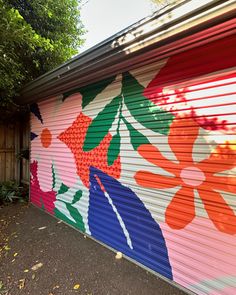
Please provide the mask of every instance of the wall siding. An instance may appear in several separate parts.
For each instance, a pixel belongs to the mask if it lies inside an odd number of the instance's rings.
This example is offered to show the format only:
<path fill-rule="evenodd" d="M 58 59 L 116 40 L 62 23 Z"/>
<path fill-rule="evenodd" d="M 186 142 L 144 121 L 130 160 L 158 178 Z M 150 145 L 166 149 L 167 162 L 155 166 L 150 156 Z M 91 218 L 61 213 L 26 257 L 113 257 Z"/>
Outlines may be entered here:
<path fill-rule="evenodd" d="M 149 61 L 147 65 L 115 76 L 86 87 L 31 105 L 31 202 L 60 219 L 124 254 L 165 277 L 199 294 L 236 294 L 236 261 L 235 256 L 236 232 L 236 108 L 235 37 L 229 36 L 155 62 Z"/>

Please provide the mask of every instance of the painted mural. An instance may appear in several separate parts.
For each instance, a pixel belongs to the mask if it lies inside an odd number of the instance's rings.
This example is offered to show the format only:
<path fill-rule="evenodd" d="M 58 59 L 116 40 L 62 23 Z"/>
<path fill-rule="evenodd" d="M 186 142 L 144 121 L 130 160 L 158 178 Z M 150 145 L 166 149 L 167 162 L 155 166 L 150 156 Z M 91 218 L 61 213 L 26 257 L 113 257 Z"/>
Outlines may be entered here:
<path fill-rule="evenodd" d="M 77 89 L 31 106 L 31 202 L 51 214 L 151 269 L 164 276 L 199 294 L 236 294 L 236 259 L 235 255 L 236 237 L 236 76 L 235 70 L 236 58 L 234 52 L 235 37 L 228 37 L 210 43 L 147 66 L 118 75 L 91 85 Z"/>

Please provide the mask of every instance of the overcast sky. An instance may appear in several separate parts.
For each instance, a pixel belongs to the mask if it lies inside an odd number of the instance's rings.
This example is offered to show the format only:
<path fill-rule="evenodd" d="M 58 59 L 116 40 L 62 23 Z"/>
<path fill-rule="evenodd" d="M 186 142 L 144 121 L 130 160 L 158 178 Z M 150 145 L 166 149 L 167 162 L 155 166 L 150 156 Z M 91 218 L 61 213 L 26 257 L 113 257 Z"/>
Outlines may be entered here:
<path fill-rule="evenodd" d="M 84 0 L 82 1 L 81 18 L 83 23 L 88 32 L 85 37 L 86 41 L 80 51 L 81 52 L 93 46 L 109 37 L 146 16 L 152 14 L 154 10 L 153 5 L 150 0 L 88 0 L 90 1 Z"/>

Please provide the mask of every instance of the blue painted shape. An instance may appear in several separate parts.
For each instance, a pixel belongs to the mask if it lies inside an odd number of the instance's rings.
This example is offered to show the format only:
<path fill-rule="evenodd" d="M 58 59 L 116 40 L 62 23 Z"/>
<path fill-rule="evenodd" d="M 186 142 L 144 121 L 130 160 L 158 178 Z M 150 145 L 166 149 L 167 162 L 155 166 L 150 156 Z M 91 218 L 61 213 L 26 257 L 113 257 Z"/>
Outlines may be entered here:
<path fill-rule="evenodd" d="M 30 105 L 30 110 L 41 122 L 43 125 L 43 119 L 42 119 L 39 107 L 37 103 L 34 103 Z"/>
<path fill-rule="evenodd" d="M 118 181 L 99 170 L 90 166 L 90 194 L 88 218 L 89 228 L 93 237 L 130 257 L 170 279 L 172 279 L 172 271 L 168 256 L 167 247 L 161 230 L 159 226 L 141 201 L 132 190 L 124 186 Z M 123 222 L 128 233 L 132 246 L 131 248 L 127 241 L 127 233 L 125 234 L 123 229 L 113 208 L 115 207 Z M 97 176 L 105 189 L 105 194 L 96 178 Z M 106 195 L 109 195 L 110 203 Z M 113 206 L 110 204 L 112 199 Z"/>
<path fill-rule="evenodd" d="M 39 136 L 33 132 L 31 132 L 30 135 L 31 141 L 35 139 L 35 138 Z"/>

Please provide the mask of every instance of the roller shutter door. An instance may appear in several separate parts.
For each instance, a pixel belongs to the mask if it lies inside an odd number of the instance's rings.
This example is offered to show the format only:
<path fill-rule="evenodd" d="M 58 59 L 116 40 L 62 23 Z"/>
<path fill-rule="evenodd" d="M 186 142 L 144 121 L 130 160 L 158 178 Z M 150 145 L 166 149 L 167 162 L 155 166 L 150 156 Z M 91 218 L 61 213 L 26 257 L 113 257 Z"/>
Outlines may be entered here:
<path fill-rule="evenodd" d="M 236 294 L 236 270 L 235 247 L 236 219 L 235 215 L 236 203 L 236 111 L 235 36 L 226 36 L 202 45 L 196 43 L 195 47 L 162 59 L 150 59 L 146 65 L 122 73 L 88 86 L 69 91 L 59 96 L 31 105 L 31 202 L 99 241 L 119 251 L 142 265 L 198 294 Z"/>

